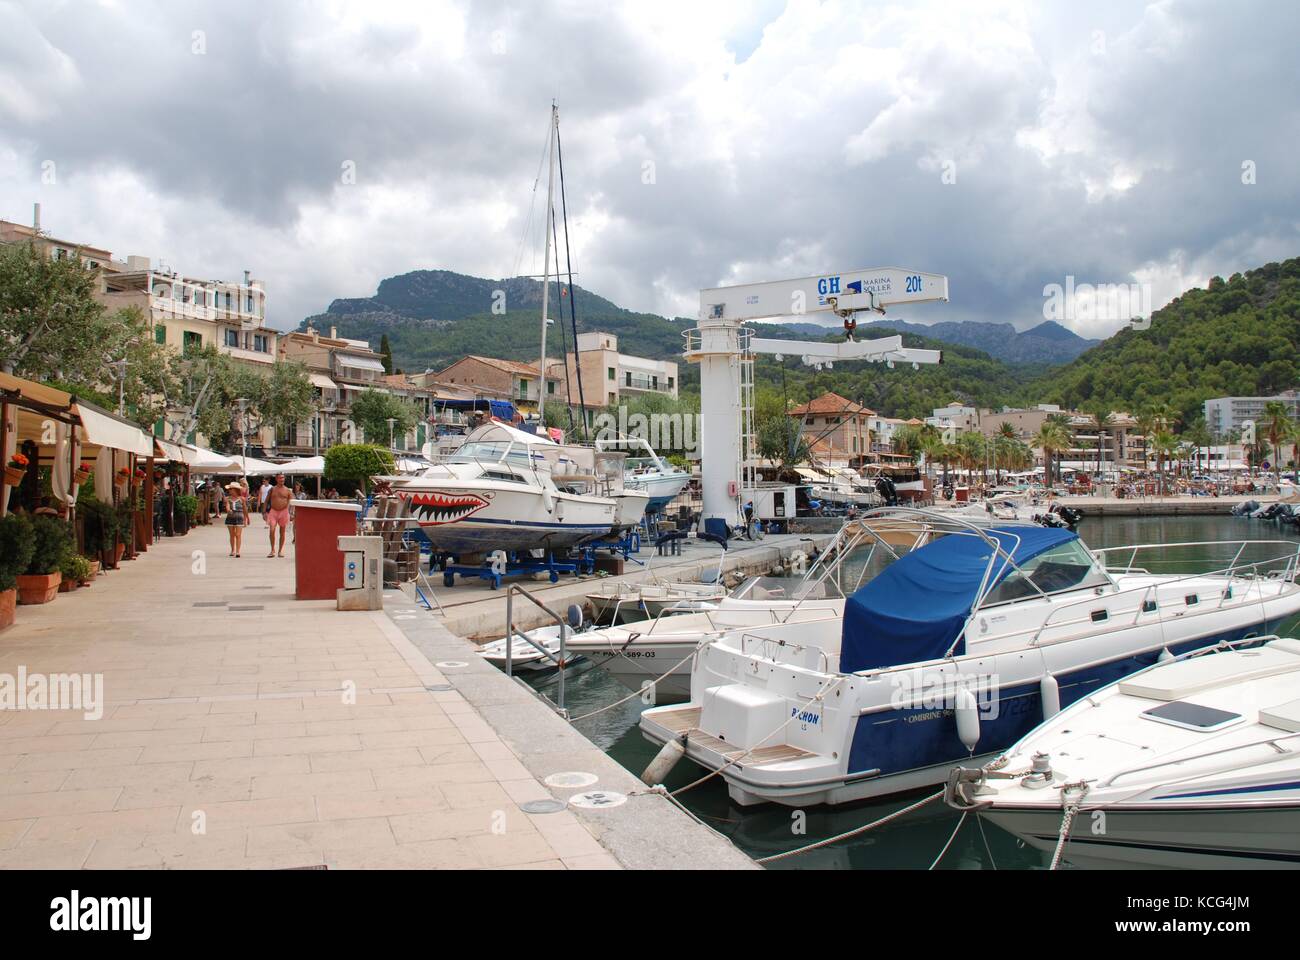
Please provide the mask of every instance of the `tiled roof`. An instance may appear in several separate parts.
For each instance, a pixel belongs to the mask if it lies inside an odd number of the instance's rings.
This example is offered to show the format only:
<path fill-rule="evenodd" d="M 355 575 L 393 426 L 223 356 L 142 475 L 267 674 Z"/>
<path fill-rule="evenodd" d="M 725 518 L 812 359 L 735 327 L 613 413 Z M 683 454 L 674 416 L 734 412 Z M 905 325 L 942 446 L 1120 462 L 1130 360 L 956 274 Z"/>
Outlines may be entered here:
<path fill-rule="evenodd" d="M 874 411 L 857 403 L 832 392 L 828 391 L 819 397 L 790 411 L 791 416 L 851 414 L 874 415 Z"/>

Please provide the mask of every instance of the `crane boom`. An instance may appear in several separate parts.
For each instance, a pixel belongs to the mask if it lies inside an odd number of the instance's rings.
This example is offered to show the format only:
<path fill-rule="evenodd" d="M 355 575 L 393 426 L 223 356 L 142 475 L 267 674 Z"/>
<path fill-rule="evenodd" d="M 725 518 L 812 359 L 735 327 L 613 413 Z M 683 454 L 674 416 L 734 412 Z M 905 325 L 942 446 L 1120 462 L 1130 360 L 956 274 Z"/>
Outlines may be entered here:
<path fill-rule="evenodd" d="M 894 267 L 867 269 L 788 280 L 735 285 L 701 290 L 701 321 L 722 320 L 737 322 L 786 317 L 797 317 L 811 313 L 830 312 L 842 314 L 865 310 L 884 313 L 885 307 L 895 304 L 948 301 L 948 282 L 946 276 Z"/>

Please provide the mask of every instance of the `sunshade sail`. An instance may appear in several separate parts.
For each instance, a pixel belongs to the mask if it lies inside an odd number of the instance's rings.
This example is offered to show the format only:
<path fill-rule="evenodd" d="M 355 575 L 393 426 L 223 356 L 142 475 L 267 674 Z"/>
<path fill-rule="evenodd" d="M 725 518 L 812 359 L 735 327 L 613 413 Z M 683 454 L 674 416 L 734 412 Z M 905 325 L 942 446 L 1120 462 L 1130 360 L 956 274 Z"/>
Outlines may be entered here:
<path fill-rule="evenodd" d="M 258 476 L 273 475 L 280 472 L 284 472 L 282 465 L 252 457 L 244 457 L 239 454 L 228 458 L 235 466 L 235 470 L 246 476 Z"/>
<path fill-rule="evenodd" d="M 304 475 L 319 476 L 324 474 L 324 456 L 314 456 L 295 459 L 278 465 L 277 472 L 281 472 L 287 475 Z"/>

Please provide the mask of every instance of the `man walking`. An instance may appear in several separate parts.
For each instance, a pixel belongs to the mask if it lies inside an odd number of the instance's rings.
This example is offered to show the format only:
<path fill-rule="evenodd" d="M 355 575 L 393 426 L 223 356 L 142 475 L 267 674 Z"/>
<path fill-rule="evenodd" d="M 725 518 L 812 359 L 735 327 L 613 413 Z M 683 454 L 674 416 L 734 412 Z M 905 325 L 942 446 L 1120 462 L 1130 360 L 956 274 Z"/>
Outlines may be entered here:
<path fill-rule="evenodd" d="M 284 474 L 278 474 L 274 486 L 270 488 L 264 502 L 269 533 L 271 551 L 267 557 L 283 557 L 283 552 L 289 518 L 289 505 L 292 498 L 292 491 L 286 486 Z M 278 553 L 276 545 L 276 531 L 278 527 L 280 533 Z"/>

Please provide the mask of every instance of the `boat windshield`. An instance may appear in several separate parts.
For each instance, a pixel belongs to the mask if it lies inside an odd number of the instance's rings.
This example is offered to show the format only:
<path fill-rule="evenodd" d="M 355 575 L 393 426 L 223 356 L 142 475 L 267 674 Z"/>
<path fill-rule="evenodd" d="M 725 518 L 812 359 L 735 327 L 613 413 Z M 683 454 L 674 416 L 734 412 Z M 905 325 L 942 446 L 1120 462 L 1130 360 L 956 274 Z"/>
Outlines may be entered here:
<path fill-rule="evenodd" d="M 799 577 L 753 577 L 746 580 L 733 590 L 729 597 L 734 599 L 757 600 L 797 600 L 842 598 L 843 595 L 835 583 L 825 580 L 818 582 Z"/>
<path fill-rule="evenodd" d="M 498 442 L 474 442 L 463 444 L 448 458 L 448 462 L 487 461 L 499 461 L 507 457 L 511 460 L 526 463 L 530 460 L 528 451 L 515 444 L 497 441 Z"/>
<path fill-rule="evenodd" d="M 1111 581 L 1097 565 L 1095 560 L 1079 540 L 1071 540 L 1036 555 L 1008 574 L 988 596 L 983 606 L 989 606 L 1037 596 L 1070 590 L 1108 585 Z"/>

